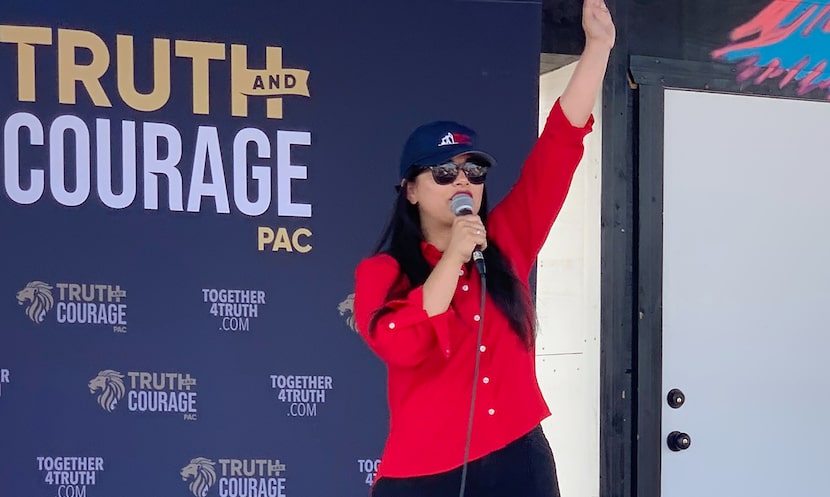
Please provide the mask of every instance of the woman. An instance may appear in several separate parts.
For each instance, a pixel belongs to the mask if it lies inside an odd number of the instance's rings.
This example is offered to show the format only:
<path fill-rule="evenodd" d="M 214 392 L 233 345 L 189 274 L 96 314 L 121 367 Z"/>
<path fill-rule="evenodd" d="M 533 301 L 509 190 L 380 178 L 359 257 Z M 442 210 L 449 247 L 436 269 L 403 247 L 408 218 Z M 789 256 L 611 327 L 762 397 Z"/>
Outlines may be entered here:
<path fill-rule="evenodd" d="M 575 168 L 583 155 L 583 137 L 593 129 L 592 111 L 615 39 L 615 27 L 603 0 L 586 0 L 582 12 L 587 44 L 568 86 L 549 114 L 543 131 L 525 162 L 519 180 L 503 201 L 488 213 L 484 181 L 495 160 L 476 146 L 476 132 L 457 123 L 442 121 L 420 126 L 408 139 L 402 156 L 400 189 L 392 218 L 376 254 L 360 262 L 356 270 L 355 313 L 358 329 L 370 348 L 387 364 L 390 430 L 372 491 L 373 497 L 444 496 L 528 497 L 559 496 L 554 459 L 539 423 L 550 414 L 535 376 L 534 318 L 527 280 L 535 260 L 566 197 Z M 470 259 L 476 248 L 484 254 L 486 302 L 482 302 L 481 271 Z M 470 210 L 463 208 L 466 197 Z"/>

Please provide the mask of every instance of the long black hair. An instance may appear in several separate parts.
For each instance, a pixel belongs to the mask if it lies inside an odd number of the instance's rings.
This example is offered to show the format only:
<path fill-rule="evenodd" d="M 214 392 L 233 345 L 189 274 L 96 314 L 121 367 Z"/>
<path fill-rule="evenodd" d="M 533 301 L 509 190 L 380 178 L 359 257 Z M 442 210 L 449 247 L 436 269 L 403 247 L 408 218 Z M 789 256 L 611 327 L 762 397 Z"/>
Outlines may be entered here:
<path fill-rule="evenodd" d="M 374 250 L 375 254 L 385 253 L 393 257 L 398 263 L 402 273 L 398 280 L 390 289 L 387 295 L 387 300 L 403 297 L 412 288 L 422 285 L 428 277 L 432 269 L 421 251 L 421 242 L 425 240 L 421 227 L 418 207 L 409 202 L 406 195 L 406 183 L 400 188 L 390 217 Z M 508 260 L 494 242 L 488 239 L 487 247 L 483 252 L 487 265 L 486 283 L 487 293 L 500 311 L 505 315 L 513 330 L 529 349 L 535 342 L 536 320 L 529 294 L 521 283 Z M 487 193 L 485 188 L 479 213 L 482 222 L 486 225 L 487 215 Z M 376 311 L 369 324 L 369 329 L 371 334 L 377 319 L 391 311 L 387 306 Z M 406 181 L 412 181 L 417 171 L 408 176 Z"/>

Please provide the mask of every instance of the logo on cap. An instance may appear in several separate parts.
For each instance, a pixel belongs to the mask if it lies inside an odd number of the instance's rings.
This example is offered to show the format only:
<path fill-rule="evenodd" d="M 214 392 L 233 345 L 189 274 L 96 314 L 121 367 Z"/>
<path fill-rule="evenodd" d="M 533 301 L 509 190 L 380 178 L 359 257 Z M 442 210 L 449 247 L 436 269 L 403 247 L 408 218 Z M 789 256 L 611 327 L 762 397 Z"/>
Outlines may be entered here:
<path fill-rule="evenodd" d="M 469 135 L 459 133 L 447 132 L 442 138 L 438 146 L 454 145 L 461 144 L 471 144 L 471 140 Z"/>

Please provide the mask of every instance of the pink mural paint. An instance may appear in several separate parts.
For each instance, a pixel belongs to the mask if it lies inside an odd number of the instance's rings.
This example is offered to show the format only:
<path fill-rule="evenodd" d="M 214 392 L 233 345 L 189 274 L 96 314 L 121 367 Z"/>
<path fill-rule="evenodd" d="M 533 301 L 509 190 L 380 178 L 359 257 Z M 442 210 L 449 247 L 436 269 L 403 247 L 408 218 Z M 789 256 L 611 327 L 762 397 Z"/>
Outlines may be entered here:
<path fill-rule="evenodd" d="M 769 79 L 781 78 L 778 82 L 779 89 L 795 83 L 797 95 L 804 95 L 816 89 L 830 90 L 830 69 L 828 61 L 830 57 L 830 0 L 775 0 L 750 21 L 732 30 L 729 35 L 730 43 L 711 52 L 713 59 L 737 63 L 738 81 L 760 84 Z"/>

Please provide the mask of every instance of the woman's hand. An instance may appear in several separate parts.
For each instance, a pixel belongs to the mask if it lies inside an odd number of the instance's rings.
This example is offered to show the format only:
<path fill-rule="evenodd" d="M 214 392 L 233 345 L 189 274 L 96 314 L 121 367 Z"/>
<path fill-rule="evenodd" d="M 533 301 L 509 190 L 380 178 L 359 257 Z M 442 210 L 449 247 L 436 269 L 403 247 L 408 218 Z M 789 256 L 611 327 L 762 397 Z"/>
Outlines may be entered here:
<path fill-rule="evenodd" d="M 615 26 L 604 0 L 584 0 L 582 19 L 582 24 L 586 37 L 586 46 L 593 45 L 603 47 L 609 50 L 613 47 L 615 43 L 616 31 Z"/>
<path fill-rule="evenodd" d="M 572 125 L 581 127 L 585 125 L 592 111 L 604 79 L 611 51 L 615 42 L 616 30 L 610 14 L 603 0 L 584 0 L 583 9 L 583 26 L 586 36 L 586 46 L 560 99 L 563 112 Z"/>
<path fill-rule="evenodd" d="M 472 253 L 476 245 L 480 245 L 483 251 L 486 246 L 486 231 L 480 218 L 475 215 L 456 216 L 453 223 L 450 241 L 441 258 L 433 269 L 424 284 L 423 291 L 423 307 L 430 317 L 444 312 L 448 309 L 458 283 L 459 269 L 472 258 Z"/>
<path fill-rule="evenodd" d="M 480 246 L 482 251 L 486 248 L 487 244 L 485 228 L 479 216 L 473 215 L 457 216 L 453 223 L 451 238 L 444 255 L 451 257 L 461 265 L 469 261 L 476 246 Z"/>

